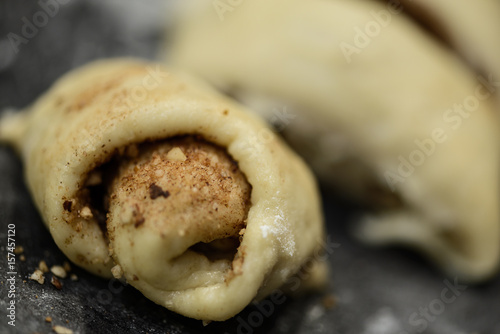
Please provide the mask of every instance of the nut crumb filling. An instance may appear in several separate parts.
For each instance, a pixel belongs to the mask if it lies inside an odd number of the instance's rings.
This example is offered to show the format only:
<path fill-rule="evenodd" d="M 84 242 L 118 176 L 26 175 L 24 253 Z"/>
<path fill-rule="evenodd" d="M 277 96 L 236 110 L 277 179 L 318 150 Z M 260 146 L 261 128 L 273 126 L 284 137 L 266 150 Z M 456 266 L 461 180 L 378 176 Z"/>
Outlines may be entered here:
<path fill-rule="evenodd" d="M 122 256 L 126 256 L 123 250 L 115 249 L 115 238 L 129 239 L 131 255 L 137 251 L 133 235 L 144 229 L 151 233 L 164 239 L 166 244 L 161 249 L 168 265 L 179 266 L 186 261 L 191 261 L 193 266 L 200 264 L 202 271 L 223 270 L 225 275 L 230 272 L 242 238 L 250 205 L 251 187 L 236 163 L 223 148 L 208 142 L 197 136 L 182 136 L 163 141 L 130 146 L 121 150 L 109 162 L 90 173 L 86 183 L 86 188 L 80 192 L 80 200 L 66 201 L 65 208 L 75 221 L 95 217 L 109 241 L 110 253 L 117 264 L 122 263 Z M 133 273 L 133 279 L 151 275 L 138 272 Z"/>

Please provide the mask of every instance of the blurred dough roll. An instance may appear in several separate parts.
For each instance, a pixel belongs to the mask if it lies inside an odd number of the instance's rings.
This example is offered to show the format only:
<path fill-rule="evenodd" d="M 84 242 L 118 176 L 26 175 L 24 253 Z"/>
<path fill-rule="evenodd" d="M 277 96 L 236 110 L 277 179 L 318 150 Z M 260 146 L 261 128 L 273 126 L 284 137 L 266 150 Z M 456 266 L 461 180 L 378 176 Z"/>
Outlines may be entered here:
<path fill-rule="evenodd" d="M 397 2 L 326 0 L 251 0 L 230 8 L 197 2 L 192 11 L 187 11 L 168 40 L 167 61 L 172 65 L 187 69 L 215 84 L 218 88 L 259 112 L 279 129 L 287 140 L 305 159 L 323 181 L 332 185 L 341 193 L 375 204 L 381 210 L 358 223 L 357 236 L 371 244 L 402 244 L 419 249 L 451 276 L 470 281 L 484 280 L 496 272 L 500 262 L 499 171 L 499 132 L 492 85 L 484 85 L 460 58 L 405 16 Z"/>
<path fill-rule="evenodd" d="M 316 253 L 323 236 L 322 216 L 315 182 L 302 160 L 286 147 L 262 121 L 202 83 L 181 73 L 173 73 L 158 65 L 131 60 L 107 60 L 93 63 L 64 76 L 43 96 L 24 112 L 7 116 L 1 123 L 0 138 L 14 144 L 24 160 L 27 182 L 43 218 L 58 246 L 76 264 L 102 277 L 122 276 L 151 300 L 183 315 L 204 320 L 224 320 L 235 315 L 253 300 L 264 297 L 280 286 Z M 314 267 L 320 275 L 320 265 Z"/>

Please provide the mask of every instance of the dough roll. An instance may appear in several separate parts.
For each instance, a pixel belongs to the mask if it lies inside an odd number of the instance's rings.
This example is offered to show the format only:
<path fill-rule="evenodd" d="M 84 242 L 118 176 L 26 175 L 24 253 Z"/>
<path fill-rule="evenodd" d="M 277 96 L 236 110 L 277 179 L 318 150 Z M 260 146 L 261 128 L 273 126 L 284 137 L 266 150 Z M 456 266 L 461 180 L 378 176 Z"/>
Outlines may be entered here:
<path fill-rule="evenodd" d="M 229 9 L 197 2 L 196 10 L 185 12 L 168 41 L 166 59 L 171 65 L 186 69 L 210 81 L 223 91 L 259 112 L 272 123 L 284 119 L 279 125 L 285 138 L 307 161 L 323 182 L 328 183 L 341 193 L 372 204 L 379 210 L 357 224 L 356 235 L 370 244 L 403 244 L 422 251 L 450 276 L 470 281 L 482 281 L 497 272 L 500 260 L 499 169 L 499 131 L 492 87 L 485 87 L 459 57 L 402 14 L 403 7 L 372 1 L 314 0 L 251 0 Z"/>
<path fill-rule="evenodd" d="M 76 264 L 101 277 L 122 277 L 151 300 L 185 316 L 203 320 L 225 320 L 235 315 L 253 300 L 262 298 L 278 288 L 318 251 L 324 232 L 319 196 L 314 179 L 304 163 L 258 118 L 240 106 L 221 96 L 205 84 L 184 74 L 170 71 L 156 64 L 127 59 L 99 61 L 70 72 L 54 84 L 50 90 L 25 111 L 5 116 L 0 123 L 0 139 L 12 143 L 23 158 L 27 183 L 37 206 L 58 247 Z M 317 263 L 311 277 L 324 278 L 324 265 Z"/>

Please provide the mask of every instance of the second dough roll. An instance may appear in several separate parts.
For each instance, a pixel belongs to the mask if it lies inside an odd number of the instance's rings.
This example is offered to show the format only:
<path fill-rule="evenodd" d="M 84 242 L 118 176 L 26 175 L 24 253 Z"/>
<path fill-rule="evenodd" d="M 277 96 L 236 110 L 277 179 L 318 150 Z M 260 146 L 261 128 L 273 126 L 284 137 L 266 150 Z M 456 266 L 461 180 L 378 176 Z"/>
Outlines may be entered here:
<path fill-rule="evenodd" d="M 403 244 L 421 251 L 450 276 L 471 282 L 478 282 L 492 277 L 500 268 L 499 151 L 499 131 L 493 85 L 485 85 L 455 54 L 402 14 L 403 7 L 376 1 L 311 0 L 255 0 L 246 2 L 231 10 L 215 10 L 213 5 L 197 1 L 183 1 L 194 6 L 180 16 L 178 26 L 168 40 L 166 59 L 170 64 L 197 74 L 259 113 L 282 130 L 283 136 L 304 158 L 325 184 L 329 184 L 339 192 L 377 207 L 378 211 L 361 219 L 354 229 L 360 239 L 372 245 Z"/>
<path fill-rule="evenodd" d="M 279 287 L 317 252 L 324 235 L 319 195 L 313 177 L 302 161 L 259 119 L 202 83 L 182 73 L 175 73 L 155 64 L 125 58 L 96 62 L 67 74 L 27 110 L 5 117 L 0 124 L 0 140 L 11 142 L 22 156 L 28 185 L 44 220 L 59 248 L 76 264 L 102 277 L 122 276 L 151 300 L 183 315 L 204 320 L 225 320 L 235 315 L 253 300 L 264 297 Z"/>

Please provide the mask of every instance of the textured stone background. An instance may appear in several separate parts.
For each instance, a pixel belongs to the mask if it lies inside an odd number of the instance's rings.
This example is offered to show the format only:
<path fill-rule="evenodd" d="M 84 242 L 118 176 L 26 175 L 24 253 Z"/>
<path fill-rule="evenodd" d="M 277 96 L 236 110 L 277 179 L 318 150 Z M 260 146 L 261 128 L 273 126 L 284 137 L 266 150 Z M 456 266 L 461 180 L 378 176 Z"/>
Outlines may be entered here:
<path fill-rule="evenodd" d="M 80 279 L 75 282 L 65 278 L 63 290 L 57 290 L 48 282 L 42 285 L 30 280 L 23 282 L 43 258 L 49 265 L 62 264 L 65 258 L 55 245 L 40 219 L 23 181 L 21 163 L 9 147 L 0 147 L 0 333 L 50 333 L 52 325 L 43 320 L 50 315 L 55 323 L 82 333 L 308 333 L 377 334 L 424 333 L 445 334 L 500 333 L 500 277 L 485 285 L 469 287 L 452 303 L 446 305 L 441 314 L 425 318 L 417 313 L 436 303 L 446 285 L 443 276 L 415 254 L 399 249 L 370 249 L 356 243 L 348 234 L 349 226 L 363 211 L 324 190 L 324 203 L 330 239 L 340 245 L 330 257 L 331 271 L 331 285 L 326 293 L 335 295 L 336 305 L 328 310 L 322 306 L 323 294 L 314 294 L 287 298 L 286 302 L 278 307 L 259 326 L 256 306 L 249 307 L 237 317 L 223 323 L 213 323 L 205 327 L 199 322 L 175 314 L 152 303 L 135 290 L 116 281 L 108 281 L 93 276 L 78 268 L 72 268 Z M 70 69 L 97 58 L 117 56 L 136 56 L 154 58 L 160 42 L 168 11 L 168 4 L 160 0 L 139 1 L 125 0 L 62 0 L 57 13 L 38 29 L 16 52 L 7 38 L 9 32 L 21 35 L 25 17 L 30 23 L 42 8 L 38 1 L 2 0 L 0 4 L 0 110 L 25 107 L 49 87 L 54 80 Z M 16 327 L 7 326 L 6 248 L 7 224 L 16 224 L 16 242 L 25 249 L 26 262 L 21 262 L 17 257 Z M 256 326 L 242 327 L 242 321 Z M 417 312 L 413 323 L 409 319 Z"/>

